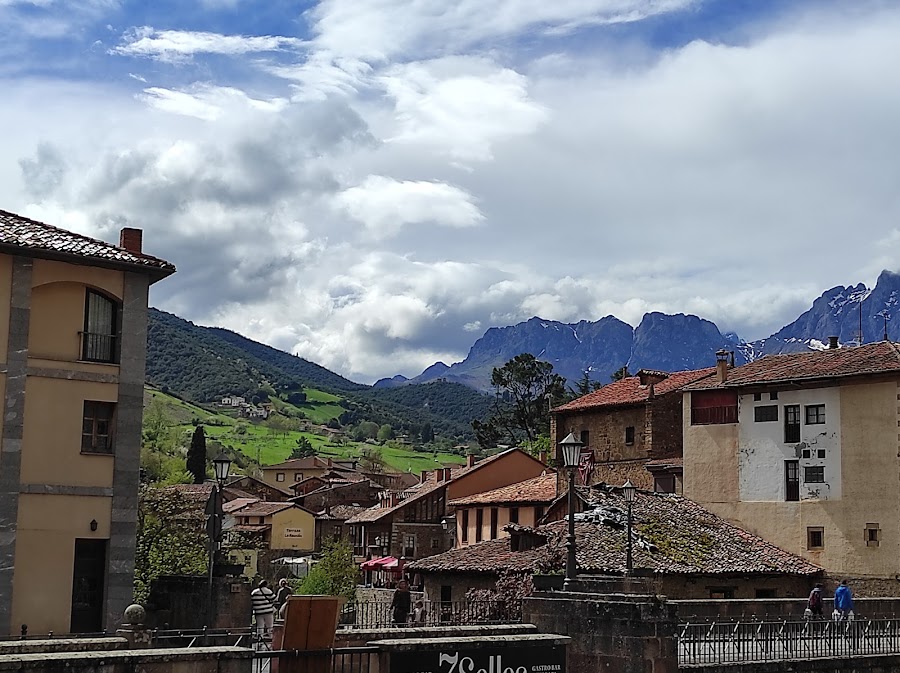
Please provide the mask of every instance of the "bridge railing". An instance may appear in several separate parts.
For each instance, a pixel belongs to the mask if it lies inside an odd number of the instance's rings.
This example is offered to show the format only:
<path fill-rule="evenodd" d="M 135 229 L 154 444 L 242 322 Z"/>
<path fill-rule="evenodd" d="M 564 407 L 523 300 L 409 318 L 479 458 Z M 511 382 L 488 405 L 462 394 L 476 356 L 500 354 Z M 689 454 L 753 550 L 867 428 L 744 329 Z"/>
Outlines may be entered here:
<path fill-rule="evenodd" d="M 849 621 L 804 620 L 800 621 L 746 621 L 680 624 L 677 633 L 679 666 L 728 663 L 742 663 L 784 660 L 826 658 L 850 658 L 858 656 L 900 654 L 900 619 L 857 619 Z"/>

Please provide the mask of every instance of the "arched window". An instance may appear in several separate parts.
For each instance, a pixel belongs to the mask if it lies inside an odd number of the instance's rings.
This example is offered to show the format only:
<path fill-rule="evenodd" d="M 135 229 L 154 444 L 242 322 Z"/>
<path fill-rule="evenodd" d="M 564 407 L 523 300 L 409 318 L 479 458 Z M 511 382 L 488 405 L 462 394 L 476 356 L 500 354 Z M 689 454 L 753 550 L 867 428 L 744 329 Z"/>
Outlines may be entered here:
<path fill-rule="evenodd" d="M 119 307 L 115 301 L 93 290 L 86 290 L 85 319 L 83 334 L 82 359 L 88 361 L 112 363 L 118 362 L 118 355 Z"/>

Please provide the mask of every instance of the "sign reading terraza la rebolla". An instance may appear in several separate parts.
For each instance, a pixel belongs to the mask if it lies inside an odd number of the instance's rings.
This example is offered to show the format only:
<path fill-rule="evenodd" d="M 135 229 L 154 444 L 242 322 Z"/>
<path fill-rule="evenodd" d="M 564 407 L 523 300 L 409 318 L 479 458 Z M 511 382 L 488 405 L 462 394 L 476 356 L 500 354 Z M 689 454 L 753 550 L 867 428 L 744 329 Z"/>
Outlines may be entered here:
<path fill-rule="evenodd" d="M 565 673 L 565 647 L 554 645 L 534 647 L 482 648 L 467 650 L 396 652 L 391 655 L 390 673 Z"/>

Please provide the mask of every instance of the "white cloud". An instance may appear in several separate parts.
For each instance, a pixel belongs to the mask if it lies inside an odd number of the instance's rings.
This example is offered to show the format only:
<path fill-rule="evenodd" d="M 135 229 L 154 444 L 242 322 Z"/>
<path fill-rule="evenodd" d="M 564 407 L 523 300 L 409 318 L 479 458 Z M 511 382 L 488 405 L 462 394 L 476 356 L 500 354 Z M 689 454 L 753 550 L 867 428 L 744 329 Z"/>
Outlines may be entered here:
<path fill-rule="evenodd" d="M 207 83 L 198 83 L 186 89 L 171 90 L 160 87 L 151 87 L 144 90 L 141 98 L 149 105 L 160 110 L 211 121 L 215 120 L 234 108 L 271 112 L 278 112 L 287 105 L 288 101 L 282 98 L 276 98 L 269 100 L 260 100 L 249 97 L 246 93 L 236 88 L 214 86 Z"/>
<path fill-rule="evenodd" d="M 424 181 L 400 181 L 384 176 L 370 175 L 359 185 L 347 189 L 334 196 L 335 206 L 362 223 L 377 237 L 395 235 L 404 225 L 429 223 L 456 228 L 470 227 L 479 224 L 484 218 L 474 203 L 471 195 L 456 187 L 445 183 Z"/>
<path fill-rule="evenodd" d="M 303 46 L 304 42 L 296 38 L 280 36 L 260 36 L 226 35 L 210 32 L 196 31 L 158 30 L 148 26 L 132 28 L 123 36 L 121 44 L 111 49 L 111 53 L 128 56 L 143 57 L 165 62 L 180 62 L 188 60 L 199 54 L 218 54 L 232 56 L 289 50 L 295 50 Z"/>

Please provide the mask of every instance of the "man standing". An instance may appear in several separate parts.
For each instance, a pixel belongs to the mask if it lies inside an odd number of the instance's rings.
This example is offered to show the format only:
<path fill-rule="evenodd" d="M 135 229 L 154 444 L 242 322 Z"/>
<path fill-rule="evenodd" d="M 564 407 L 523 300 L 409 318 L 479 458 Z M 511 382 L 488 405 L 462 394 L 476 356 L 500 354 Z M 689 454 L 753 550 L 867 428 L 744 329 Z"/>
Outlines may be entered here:
<path fill-rule="evenodd" d="M 840 618 L 842 620 L 850 619 L 853 611 L 853 603 L 852 592 L 846 579 L 843 579 L 834 594 L 834 602 L 835 610 L 839 612 Z"/>
<path fill-rule="evenodd" d="M 268 584 L 266 580 L 260 580 L 258 587 L 251 592 L 251 601 L 252 609 L 256 622 L 258 638 L 262 641 L 270 641 L 272 636 L 272 631 L 274 622 L 275 608 L 275 596 L 271 589 L 268 588 Z"/>
<path fill-rule="evenodd" d="M 808 600 L 808 609 L 810 610 L 812 619 L 822 619 L 823 613 L 822 589 L 823 585 L 821 583 L 817 583 L 810 593 Z"/>

